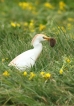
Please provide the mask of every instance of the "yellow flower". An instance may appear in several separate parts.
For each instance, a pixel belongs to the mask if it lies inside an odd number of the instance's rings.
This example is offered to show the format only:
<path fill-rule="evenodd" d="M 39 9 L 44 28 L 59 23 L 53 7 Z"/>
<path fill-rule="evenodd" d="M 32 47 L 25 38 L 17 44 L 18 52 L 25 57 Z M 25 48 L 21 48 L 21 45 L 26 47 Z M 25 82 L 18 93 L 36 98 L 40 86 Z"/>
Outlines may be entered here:
<path fill-rule="evenodd" d="M 39 26 L 39 30 L 41 31 L 45 29 L 47 27 L 45 25 L 41 24 Z"/>
<path fill-rule="evenodd" d="M 27 2 L 19 2 L 19 6 L 23 9 L 34 10 L 35 10 L 35 8 L 31 3 Z"/>
<path fill-rule="evenodd" d="M 46 73 L 44 76 L 45 79 L 50 79 L 51 75 L 50 73 Z"/>
<path fill-rule="evenodd" d="M 11 26 L 14 27 L 20 27 L 20 24 L 19 23 L 11 22 Z"/>
<path fill-rule="evenodd" d="M 72 28 L 72 25 L 69 23 L 68 22 L 67 27 L 69 30 Z"/>
<path fill-rule="evenodd" d="M 33 6 L 31 5 L 33 4 L 29 4 L 28 10 L 35 10 L 35 7 Z"/>
<path fill-rule="evenodd" d="M 54 7 L 50 4 L 52 3 L 47 2 L 43 4 L 45 5 L 44 6 L 50 9 L 54 9 Z"/>
<path fill-rule="evenodd" d="M 29 7 L 29 3 L 28 2 L 24 2 L 23 1 L 22 6 L 25 8 Z"/>
<path fill-rule="evenodd" d="M 31 21 L 29 25 L 31 28 L 34 27 L 34 23 L 32 22 Z"/>
<path fill-rule="evenodd" d="M 34 26 L 34 20 L 31 20 L 29 25 L 32 27 Z"/>
<path fill-rule="evenodd" d="M 60 10 L 64 10 L 66 6 L 66 5 L 62 0 L 61 2 L 60 0 L 59 5 Z"/>
<path fill-rule="evenodd" d="M 23 9 L 27 9 L 28 6 L 29 8 L 29 3 L 25 2 L 19 2 L 19 6 L 23 8 Z"/>
<path fill-rule="evenodd" d="M 22 2 L 19 2 L 19 6 L 22 6 Z"/>
<path fill-rule="evenodd" d="M 7 58 L 2 58 L 2 62 L 4 62 L 9 59 Z"/>
<path fill-rule="evenodd" d="M 28 22 L 24 22 L 24 26 L 28 26 Z"/>
<path fill-rule="evenodd" d="M 3 58 L 2 61 L 3 63 L 5 60 L 5 58 Z"/>
<path fill-rule="evenodd" d="M 66 61 L 68 63 L 70 63 L 71 62 L 69 58 L 67 58 Z"/>
<path fill-rule="evenodd" d="M 71 27 L 71 24 L 69 23 L 66 25 L 69 27 Z"/>
<path fill-rule="evenodd" d="M 17 23 L 12 22 L 11 21 L 11 26 L 14 27 L 18 26 L 15 24 Z"/>
<path fill-rule="evenodd" d="M 31 72 L 30 75 L 29 80 L 31 80 L 37 75 L 35 73 Z"/>
<path fill-rule="evenodd" d="M 4 58 L 7 60 L 8 60 L 8 58 Z"/>
<path fill-rule="evenodd" d="M 4 71 L 6 72 L 3 72 L 3 76 L 9 76 L 10 75 L 8 71 Z"/>
<path fill-rule="evenodd" d="M 31 32 L 34 32 L 34 20 L 31 20 L 29 24 L 29 28 Z"/>
<path fill-rule="evenodd" d="M 27 72 L 25 70 L 23 74 L 25 76 L 27 76 Z"/>
<path fill-rule="evenodd" d="M 74 18 L 68 18 L 68 21 L 73 22 L 74 22 Z"/>
<path fill-rule="evenodd" d="M 63 74 L 63 69 L 60 69 L 59 74 Z"/>
<path fill-rule="evenodd" d="M 45 73 L 43 70 L 41 73 L 40 71 L 40 74 L 43 78 Z"/>

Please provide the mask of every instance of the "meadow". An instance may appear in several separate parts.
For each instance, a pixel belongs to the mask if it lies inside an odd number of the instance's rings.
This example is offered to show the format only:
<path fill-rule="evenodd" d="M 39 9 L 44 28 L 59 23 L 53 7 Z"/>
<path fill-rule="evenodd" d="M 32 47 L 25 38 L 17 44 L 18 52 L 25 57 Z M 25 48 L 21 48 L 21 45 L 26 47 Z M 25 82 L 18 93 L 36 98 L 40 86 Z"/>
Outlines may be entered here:
<path fill-rule="evenodd" d="M 0 106 L 74 106 L 74 1 L 72 0 L 20 0 L 0 0 Z M 28 70 L 24 70 L 24 72 L 19 71 L 13 67 L 8 67 L 8 63 L 15 57 L 21 53 L 29 49 L 33 48 L 31 44 L 31 41 L 34 36 L 39 33 L 41 33 L 51 37 L 54 37 L 56 39 L 56 43 L 55 47 L 51 47 L 48 42 L 43 42 L 43 50 L 35 64 L 32 68 Z"/>

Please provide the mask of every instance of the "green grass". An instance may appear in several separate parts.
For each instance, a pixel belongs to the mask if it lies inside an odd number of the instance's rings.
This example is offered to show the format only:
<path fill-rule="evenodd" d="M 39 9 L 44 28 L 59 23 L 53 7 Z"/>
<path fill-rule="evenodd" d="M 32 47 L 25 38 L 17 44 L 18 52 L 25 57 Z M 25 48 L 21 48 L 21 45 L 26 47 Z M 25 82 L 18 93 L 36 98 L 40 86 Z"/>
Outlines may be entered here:
<path fill-rule="evenodd" d="M 54 9 L 50 9 L 46 7 L 44 7 L 45 0 L 35 0 L 37 1 L 32 0 L 4 0 L 0 0 L 0 106 L 73 106 L 74 104 L 74 34 L 74 8 L 74 4 L 73 0 L 66 0 L 65 5 L 66 3 L 66 5 L 63 10 L 60 10 L 59 5 L 60 0 L 50 0 L 50 3 L 53 5 Z M 32 48 L 31 43 L 31 41 L 35 34 L 37 34 L 38 33 L 42 33 L 55 38 L 57 42 L 54 48 L 50 47 L 49 43 L 47 42 L 43 42 L 43 50 L 34 67 L 33 67 L 28 71 L 26 76 L 23 75 L 23 72 L 20 72 L 13 67 L 8 67 L 8 63 L 15 57 L 24 51 L 28 50 L 28 49 Z M 23 2 L 24 1 L 29 3 L 30 1 L 31 8 L 30 5 L 27 9 L 27 6 L 26 9 L 21 9 L 23 8 L 19 6 L 19 1 Z M 50 73 L 52 77 L 46 79 L 41 76 L 40 74 L 43 70 L 46 73 Z M 34 79 L 29 80 L 30 76 L 30 72 L 32 72 L 36 75 L 32 78 Z M 11 22 L 19 24 L 20 26 L 17 25 L 16 27 L 11 26 Z M 3 74 L 6 70 L 9 74 L 8 76 L 4 76 Z M 40 24 L 44 25 L 44 28 L 40 30 Z M 62 75 L 59 72 L 61 68 L 63 71 Z M 26 21 L 28 25 L 25 25 Z M 29 9 L 30 6 L 31 9 Z M 57 12 L 60 11 L 60 13 Z M 26 71 L 28 70 L 23 70 Z"/>

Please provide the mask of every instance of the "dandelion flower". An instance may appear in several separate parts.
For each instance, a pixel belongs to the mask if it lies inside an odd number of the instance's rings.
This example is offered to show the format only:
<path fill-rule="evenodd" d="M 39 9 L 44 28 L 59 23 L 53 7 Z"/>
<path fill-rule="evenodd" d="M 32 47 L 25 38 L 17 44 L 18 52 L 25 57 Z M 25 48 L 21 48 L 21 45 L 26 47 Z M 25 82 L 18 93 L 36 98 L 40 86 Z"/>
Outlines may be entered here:
<path fill-rule="evenodd" d="M 30 75 L 29 80 L 31 80 L 37 75 L 35 73 L 31 72 Z"/>
<path fill-rule="evenodd" d="M 25 2 L 21 2 L 20 4 L 19 2 L 19 6 L 23 8 L 21 9 L 27 9 L 29 7 L 29 3 Z"/>
<path fill-rule="evenodd" d="M 27 72 L 25 70 L 23 74 L 25 76 L 27 76 Z"/>
<path fill-rule="evenodd" d="M 44 77 L 46 80 L 50 79 L 51 75 L 50 73 L 46 73 L 44 76 Z"/>
<path fill-rule="evenodd" d="M 22 9 L 27 10 L 25 9 L 30 10 L 34 10 L 36 8 L 29 2 L 19 2 L 19 4 L 18 4 Z"/>
<path fill-rule="evenodd" d="M 69 30 L 73 28 L 72 27 L 71 23 L 69 23 L 68 22 L 67 27 Z"/>
<path fill-rule="evenodd" d="M 2 62 L 6 61 L 5 60 L 5 58 L 2 58 Z"/>
<path fill-rule="evenodd" d="M 40 74 L 43 78 L 45 73 L 43 70 L 41 73 L 40 71 Z"/>
<path fill-rule="evenodd" d="M 69 58 L 67 58 L 66 61 L 68 63 L 70 63 L 71 62 Z"/>
<path fill-rule="evenodd" d="M 66 5 L 62 0 L 61 2 L 60 0 L 59 5 L 60 10 L 64 10 L 66 6 Z"/>
<path fill-rule="evenodd" d="M 7 60 L 8 60 L 8 58 L 4 58 Z"/>
<path fill-rule="evenodd" d="M 41 24 L 39 26 L 39 30 L 41 31 L 45 29 L 47 27 L 45 25 Z"/>
<path fill-rule="evenodd" d="M 22 2 L 19 2 L 19 6 L 22 6 Z"/>
<path fill-rule="evenodd" d="M 52 4 L 47 2 L 43 4 L 45 5 L 44 6 L 50 9 L 54 9 L 55 8 L 51 5 Z"/>
<path fill-rule="evenodd" d="M 32 22 L 30 22 L 29 26 L 32 27 L 34 27 L 34 23 Z"/>
<path fill-rule="evenodd" d="M 28 27 L 26 26 L 28 26 L 28 22 L 24 22 L 24 26 Z"/>
<path fill-rule="evenodd" d="M 8 71 L 4 71 L 3 74 L 3 76 L 9 76 L 9 72 Z"/>
<path fill-rule="evenodd" d="M 68 18 L 68 21 L 73 22 L 74 22 L 74 18 Z"/>
<path fill-rule="evenodd" d="M 20 27 L 20 24 L 19 23 L 11 22 L 11 26 L 14 27 Z"/>
<path fill-rule="evenodd" d="M 63 74 L 63 69 L 60 69 L 59 74 L 63 75 L 61 74 Z"/>
<path fill-rule="evenodd" d="M 29 25 L 30 27 L 34 27 L 34 20 L 31 20 Z"/>
<path fill-rule="evenodd" d="M 11 21 L 11 26 L 14 27 L 18 26 L 15 24 L 17 23 L 12 22 Z"/>
<path fill-rule="evenodd" d="M 29 24 L 29 28 L 31 32 L 34 32 L 34 20 L 31 20 Z"/>

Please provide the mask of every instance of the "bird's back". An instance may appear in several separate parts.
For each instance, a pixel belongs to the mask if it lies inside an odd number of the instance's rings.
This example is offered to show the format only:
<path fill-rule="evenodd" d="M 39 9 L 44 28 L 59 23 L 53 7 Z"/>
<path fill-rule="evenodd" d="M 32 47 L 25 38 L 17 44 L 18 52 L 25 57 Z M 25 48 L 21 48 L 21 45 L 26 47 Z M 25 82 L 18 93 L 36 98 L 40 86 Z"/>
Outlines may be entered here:
<path fill-rule="evenodd" d="M 14 66 L 18 69 L 20 70 L 24 70 L 25 68 L 30 67 L 34 65 L 37 58 L 37 54 L 36 56 L 37 52 L 37 50 L 35 49 L 31 49 L 27 51 L 22 53 L 13 59 L 9 64 L 9 66 Z"/>

